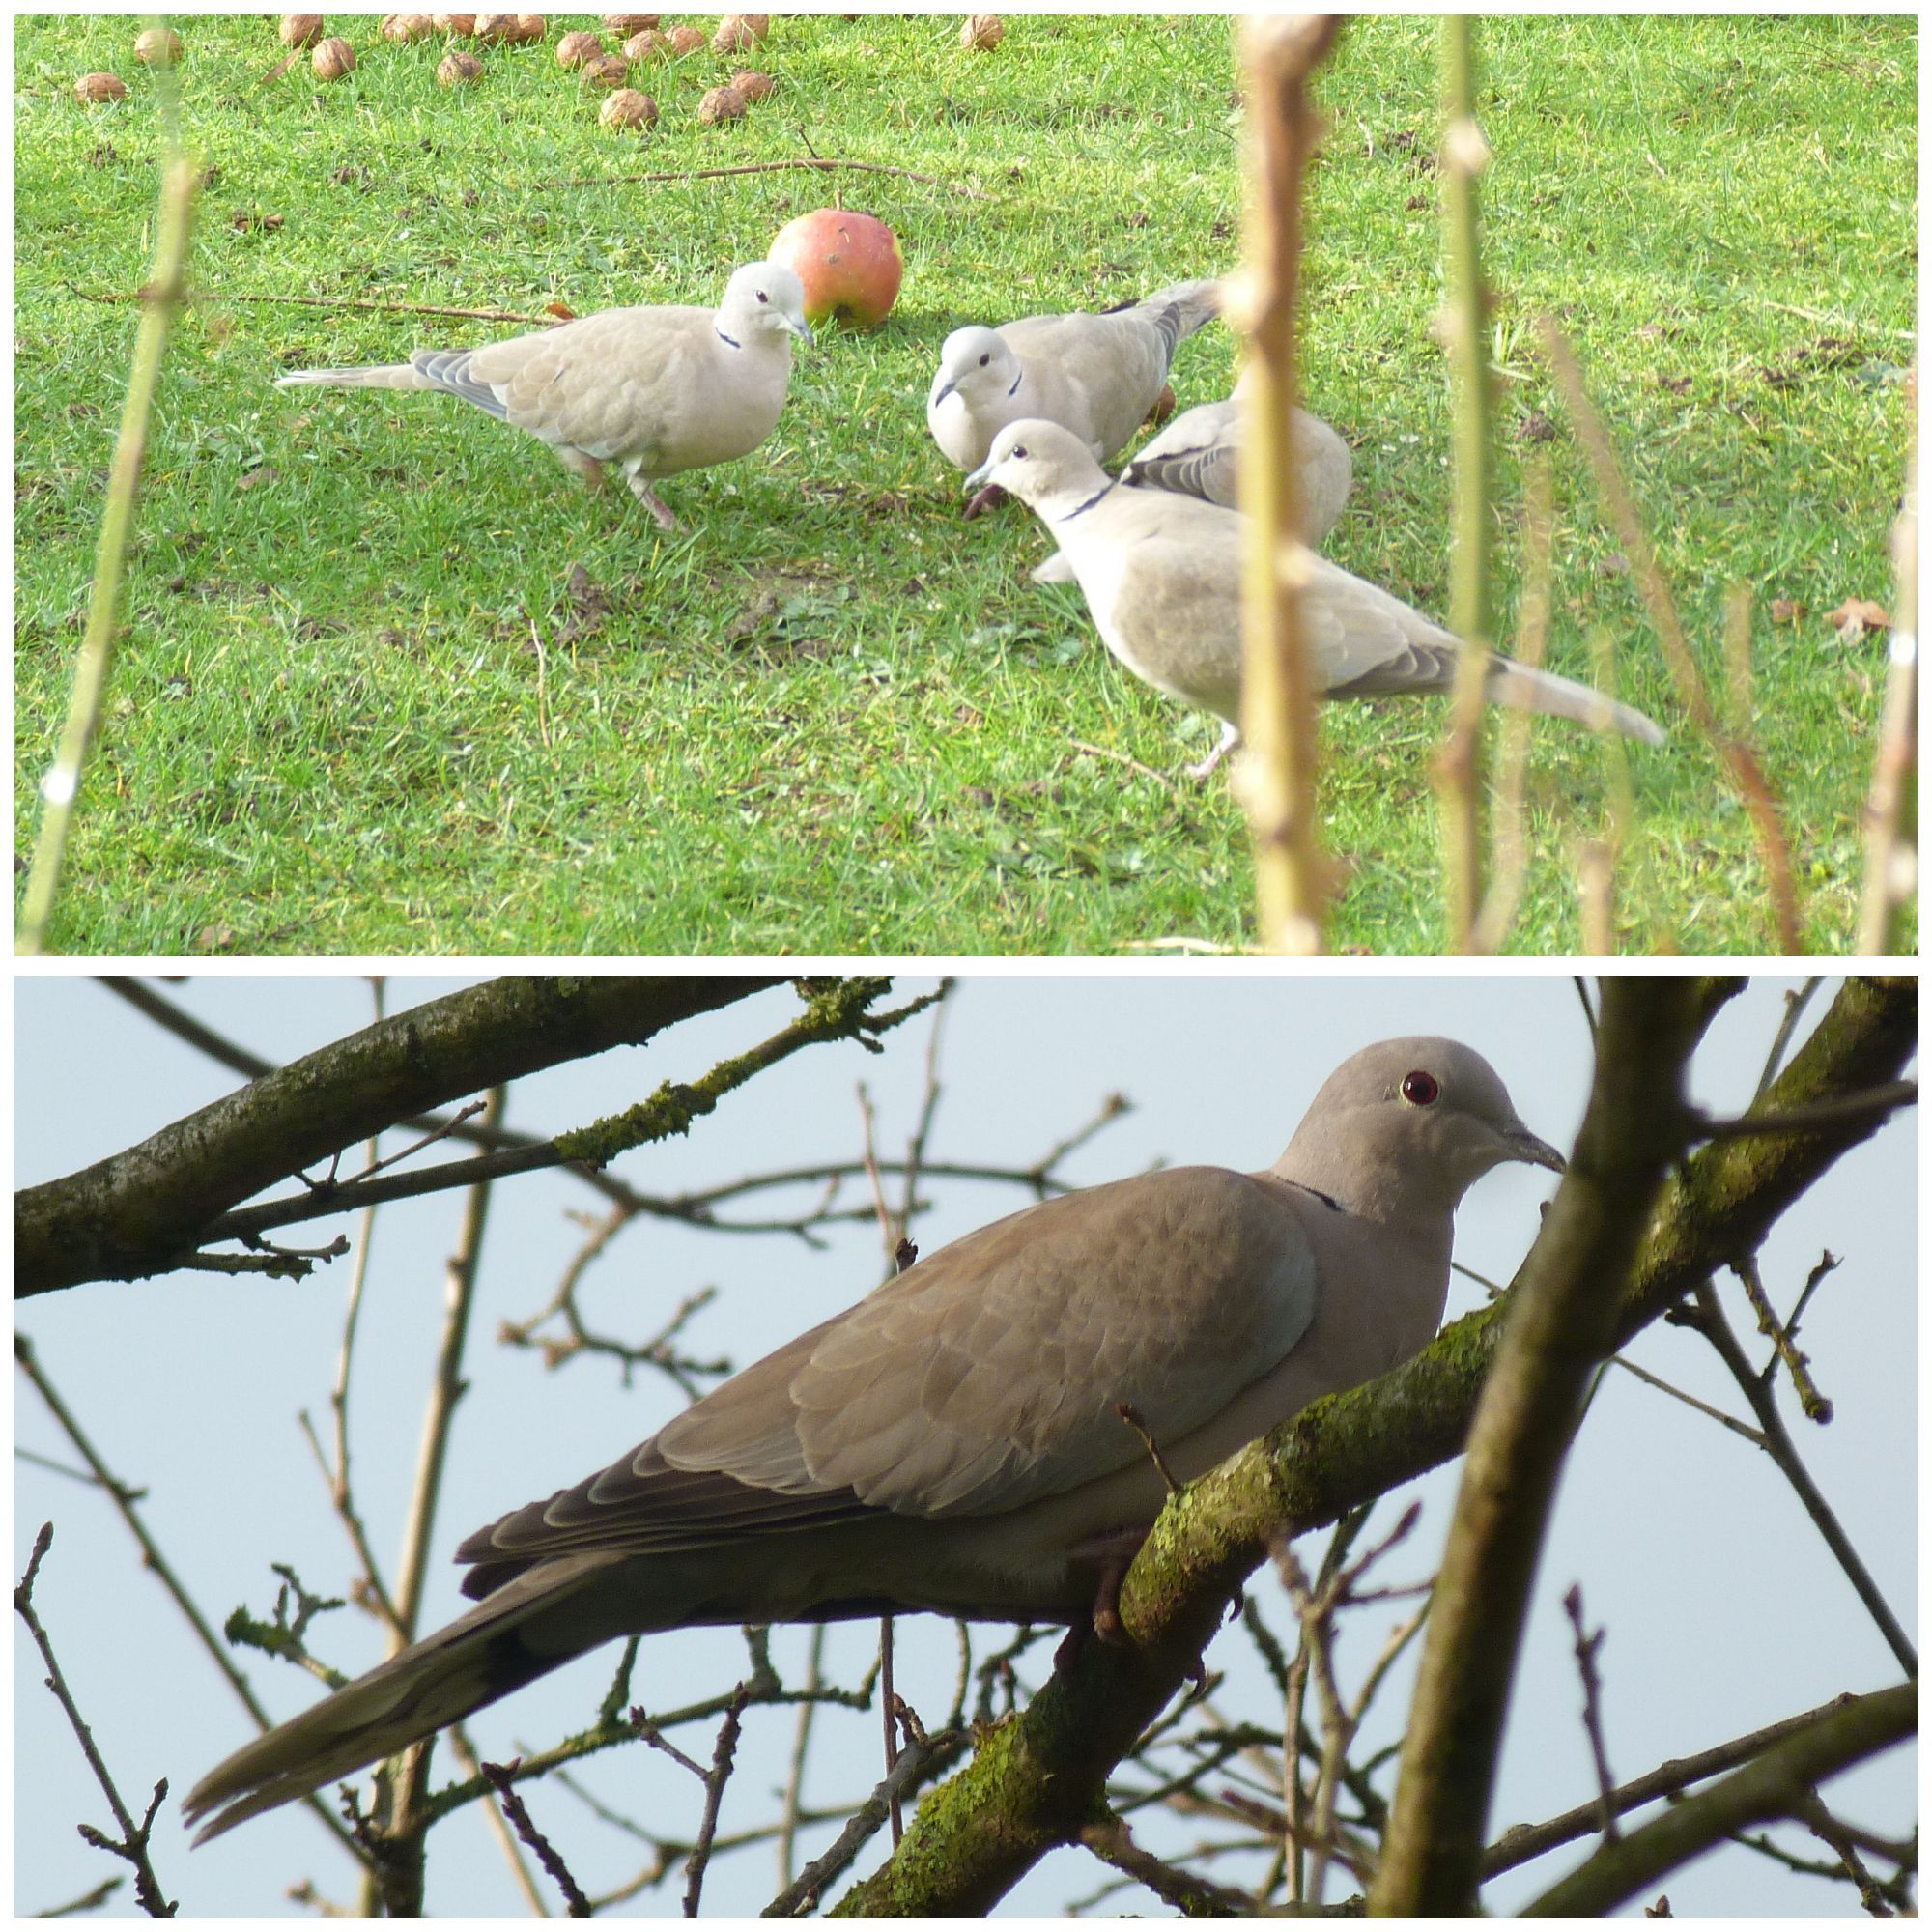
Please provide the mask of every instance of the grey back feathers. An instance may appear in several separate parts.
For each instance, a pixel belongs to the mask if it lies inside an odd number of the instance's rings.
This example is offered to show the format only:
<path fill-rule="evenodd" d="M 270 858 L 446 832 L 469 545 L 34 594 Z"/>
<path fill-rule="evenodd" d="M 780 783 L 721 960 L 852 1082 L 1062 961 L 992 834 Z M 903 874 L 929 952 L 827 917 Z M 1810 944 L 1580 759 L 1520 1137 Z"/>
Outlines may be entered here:
<path fill-rule="evenodd" d="M 1217 314 L 1220 285 L 1209 278 L 1176 285 L 1128 307 L 1107 312 L 1028 317 L 994 327 L 969 327 L 948 335 L 928 396 L 926 423 L 946 459 L 963 470 L 982 464 L 995 433 L 1009 421 L 1037 416 L 1065 425 L 1097 460 L 1108 460 L 1126 444 L 1160 397 L 1177 344 Z"/>
<path fill-rule="evenodd" d="M 1244 375 L 1228 399 L 1197 406 L 1178 414 L 1121 469 L 1121 482 L 1193 496 L 1225 508 L 1238 508 L 1239 451 L 1242 440 Z M 1352 486 L 1352 459 L 1347 442 L 1331 426 L 1297 407 L 1290 418 L 1291 449 L 1299 490 L 1302 534 L 1310 546 L 1319 545 L 1338 523 Z"/>

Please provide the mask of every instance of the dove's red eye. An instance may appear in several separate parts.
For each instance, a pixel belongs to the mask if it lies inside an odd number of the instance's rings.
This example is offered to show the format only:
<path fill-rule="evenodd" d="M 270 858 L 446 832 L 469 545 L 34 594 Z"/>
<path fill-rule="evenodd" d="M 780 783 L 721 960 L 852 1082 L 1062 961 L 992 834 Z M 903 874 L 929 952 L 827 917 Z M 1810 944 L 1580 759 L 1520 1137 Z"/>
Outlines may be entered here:
<path fill-rule="evenodd" d="M 1425 1107 L 1434 1103 L 1439 1095 L 1439 1084 L 1432 1074 L 1420 1069 L 1409 1071 L 1404 1078 L 1401 1087 L 1402 1096 L 1413 1104 Z"/>

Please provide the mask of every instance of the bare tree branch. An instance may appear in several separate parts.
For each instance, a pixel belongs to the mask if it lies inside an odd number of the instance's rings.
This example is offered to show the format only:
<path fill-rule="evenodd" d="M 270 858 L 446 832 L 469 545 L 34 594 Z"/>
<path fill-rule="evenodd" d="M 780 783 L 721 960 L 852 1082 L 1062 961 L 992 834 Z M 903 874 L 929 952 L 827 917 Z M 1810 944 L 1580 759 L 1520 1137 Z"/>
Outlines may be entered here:
<path fill-rule="evenodd" d="M 22 1297 L 99 1279 L 133 1279 L 164 1269 L 227 1211 L 272 1183 L 407 1116 L 527 1072 L 615 1045 L 639 1043 L 679 1021 L 737 1001 L 776 980 L 697 975 L 680 979 L 515 977 L 472 987 L 377 1024 L 287 1065 L 86 1170 L 16 1195 L 15 1294 Z"/>
<path fill-rule="evenodd" d="M 1526 1916 L 1596 1917 L 1606 1913 L 1731 1833 L 1747 1825 L 1799 1812 L 1812 1786 L 1824 1778 L 1916 1733 L 1918 1686 L 1909 1683 L 1849 1701 L 1764 1753 L 1707 1791 L 1690 1797 L 1618 1843 L 1605 1846 L 1581 1866 L 1523 1909 Z"/>
<path fill-rule="evenodd" d="M 1661 1798 L 1682 1793 L 1691 1785 L 1737 1768 L 1786 1739 L 1804 1731 L 1852 1701 L 1847 1695 L 1684 1758 L 1671 1759 L 1608 1793 L 1609 1805 L 1619 1816 Z M 1594 1799 L 1537 1825 L 1517 1824 L 1506 1830 L 1483 1855 L 1483 1877 L 1488 1878 L 1529 1861 L 1599 1828 L 1604 1801 Z"/>
<path fill-rule="evenodd" d="M 47 1635 L 31 1602 L 36 1577 L 54 1537 L 51 1521 L 39 1531 L 26 1570 L 14 1592 L 14 1606 L 39 1650 L 47 1671 L 46 1684 L 69 1719 L 84 1757 L 109 1804 L 122 1834 L 120 1841 L 110 1840 L 97 1829 L 83 1824 L 79 1834 L 91 1845 L 125 1859 L 134 1868 L 136 1896 L 144 1911 L 153 1917 L 173 1918 L 178 1906 L 165 1898 L 148 1853 L 154 1819 L 169 1788 L 164 1778 L 157 1782 L 148 1810 L 138 1827 L 131 1818 L 60 1669 Z"/>

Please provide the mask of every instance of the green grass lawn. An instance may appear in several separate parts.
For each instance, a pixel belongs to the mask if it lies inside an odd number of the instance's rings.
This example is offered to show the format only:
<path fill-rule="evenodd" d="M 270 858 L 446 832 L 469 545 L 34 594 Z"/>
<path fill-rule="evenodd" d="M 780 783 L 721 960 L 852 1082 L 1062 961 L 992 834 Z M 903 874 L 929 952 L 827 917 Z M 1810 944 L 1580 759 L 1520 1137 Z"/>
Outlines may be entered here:
<path fill-rule="evenodd" d="M 439 88 L 440 42 L 388 47 L 357 17 L 355 74 L 323 87 L 304 63 L 265 81 L 281 51 L 264 18 L 190 16 L 181 78 L 185 135 L 210 169 L 191 253 L 198 300 L 170 343 L 108 715 L 86 781 L 53 936 L 60 950 L 97 953 L 1107 952 L 1177 936 L 1235 947 L 1252 937 L 1252 858 L 1227 777 L 1184 779 L 1214 728 L 1132 679 L 1101 647 L 1076 591 L 1029 582 L 1047 541 L 1020 505 L 966 524 L 958 481 L 925 435 L 923 403 L 942 337 L 961 323 L 1115 303 L 1236 260 L 1240 198 L 1231 28 L 1224 19 L 1013 16 L 996 53 L 964 52 L 953 17 L 781 17 L 758 57 L 779 92 L 736 128 L 699 129 L 696 98 L 734 65 L 703 52 L 643 79 L 665 113 L 647 140 L 604 133 L 553 46 L 489 51 L 480 85 Z M 1915 292 L 1915 23 L 1907 18 L 1500 18 L 1481 26 L 1486 266 L 1499 292 L 1499 565 L 1509 612 L 1521 562 L 1520 459 L 1541 439 L 1558 471 L 1553 668 L 1583 678 L 1613 639 L 1618 691 L 1672 728 L 1664 750 L 1634 749 L 1617 929 L 1628 949 L 1750 953 L 1770 946 L 1762 868 L 1747 817 L 1677 701 L 1530 331 L 1553 308 L 1578 347 L 1714 687 L 1730 586 L 1754 592 L 1750 733 L 1785 807 L 1809 949 L 1847 949 L 1860 887 L 1859 827 L 1885 673 L 1884 633 L 1843 644 L 1823 614 L 1847 598 L 1891 599 L 1886 539 L 1905 459 Z M 898 308 L 873 332 L 826 331 L 798 360 L 780 430 L 754 457 L 662 486 L 686 528 L 666 538 L 621 489 L 593 498 L 535 441 L 439 395 L 274 390 L 277 373 L 511 334 L 516 326 L 334 306 L 346 300 L 514 309 L 711 299 L 788 218 L 837 196 L 892 223 L 908 265 Z M 157 88 L 128 55 L 138 21 L 79 16 L 16 20 L 16 796 L 22 846 L 65 707 L 132 329 L 153 242 Z M 1304 387 L 1355 446 L 1356 491 L 1328 554 L 1437 615 L 1446 600 L 1448 397 L 1431 321 L 1440 298 L 1434 26 L 1386 16 L 1352 25 L 1319 87 L 1332 126 L 1312 184 Z M 1428 773 L 1440 702 L 1385 699 L 1323 713 L 1322 838 L 1347 867 L 1330 932 L 1337 949 L 1417 952 L 1443 945 L 1438 831 Z M 1580 946 L 1576 847 L 1602 833 L 1616 765 L 1591 735 L 1544 720 L 1531 738 L 1529 879 L 1511 950 L 1551 955 Z M 1182 406 L 1226 392 L 1236 345 L 1218 324 L 1181 347 L 1174 378 Z M 915 171 L 643 178 L 812 154 Z M 82 109 L 71 81 L 99 67 L 129 79 L 126 102 Z"/>

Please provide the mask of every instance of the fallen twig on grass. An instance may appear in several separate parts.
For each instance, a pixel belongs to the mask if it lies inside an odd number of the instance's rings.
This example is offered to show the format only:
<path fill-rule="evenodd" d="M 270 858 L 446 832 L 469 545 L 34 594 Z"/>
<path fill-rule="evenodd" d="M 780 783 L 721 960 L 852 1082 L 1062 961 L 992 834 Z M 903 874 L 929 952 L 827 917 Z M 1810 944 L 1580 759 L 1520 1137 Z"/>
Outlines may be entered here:
<path fill-rule="evenodd" d="M 733 176 L 798 168 L 819 171 L 847 170 L 894 175 L 929 185 L 948 187 L 972 198 L 990 200 L 998 198 L 985 190 L 970 187 L 958 182 L 892 164 L 829 157 L 807 156 L 696 169 L 652 172 L 637 175 L 573 178 L 557 183 L 540 183 L 533 185 L 577 187 L 669 182 Z"/>
<path fill-rule="evenodd" d="M 302 306 L 332 310 L 344 309 L 518 323 L 533 327 L 573 319 L 554 314 L 532 315 L 525 311 L 432 304 L 363 298 L 343 298 L 278 294 L 220 292 L 187 292 L 184 299 L 189 303 L 219 303 L 242 302 Z M 106 304 L 147 300 L 151 294 L 147 288 L 131 291 L 89 291 L 69 282 L 61 285 L 78 299 Z"/>

